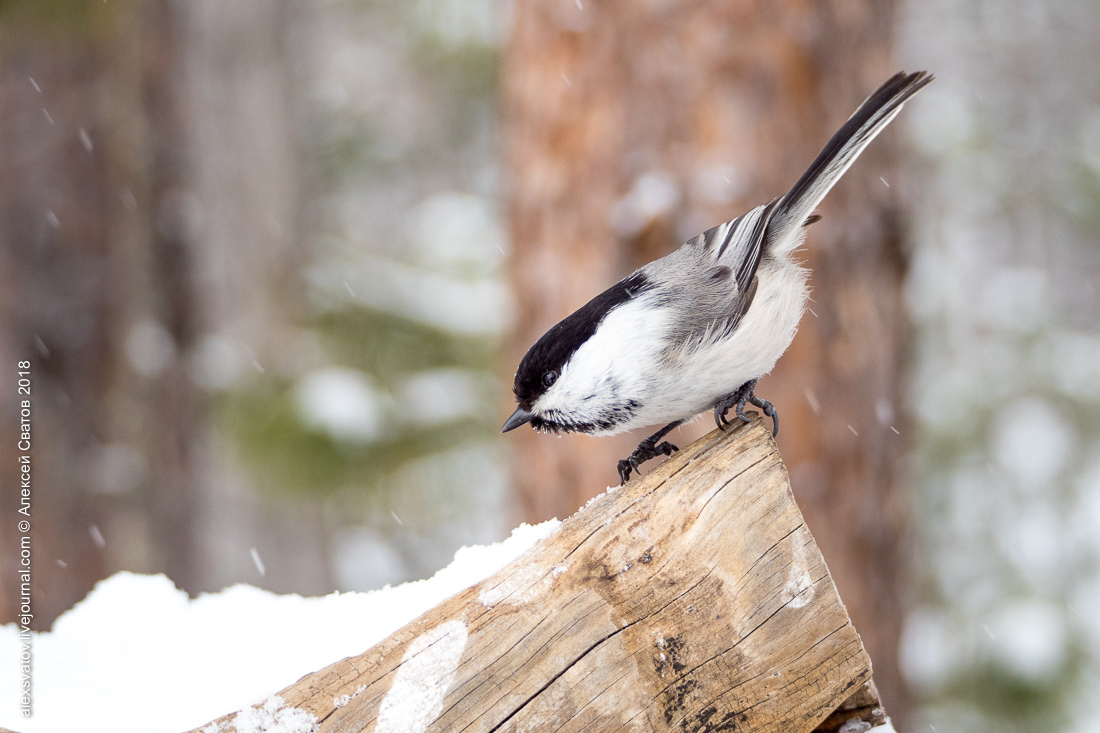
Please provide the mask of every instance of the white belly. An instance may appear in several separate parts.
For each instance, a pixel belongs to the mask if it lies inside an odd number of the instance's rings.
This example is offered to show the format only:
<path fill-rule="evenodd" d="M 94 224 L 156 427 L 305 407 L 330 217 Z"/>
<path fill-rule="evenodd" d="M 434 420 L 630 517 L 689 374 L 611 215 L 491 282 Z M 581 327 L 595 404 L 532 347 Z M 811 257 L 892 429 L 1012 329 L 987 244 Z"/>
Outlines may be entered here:
<path fill-rule="evenodd" d="M 792 341 L 805 308 L 808 292 L 807 283 L 808 271 L 794 263 L 766 260 L 760 264 L 758 289 L 751 306 L 733 333 L 728 338 L 671 359 L 647 376 L 641 408 L 629 421 L 608 434 L 690 418 L 713 407 L 715 403 L 747 382 L 768 374 Z"/>

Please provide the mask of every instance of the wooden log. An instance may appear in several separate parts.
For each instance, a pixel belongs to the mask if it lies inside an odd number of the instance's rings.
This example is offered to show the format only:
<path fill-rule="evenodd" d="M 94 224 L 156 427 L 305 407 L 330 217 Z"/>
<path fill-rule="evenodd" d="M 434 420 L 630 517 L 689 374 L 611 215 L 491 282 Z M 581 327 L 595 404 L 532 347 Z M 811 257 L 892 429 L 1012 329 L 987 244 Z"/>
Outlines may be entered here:
<path fill-rule="evenodd" d="M 852 730 L 864 730 L 885 719 L 870 681 L 872 667 L 790 491 L 787 475 L 768 430 L 757 422 L 703 437 L 642 477 L 602 495 L 502 571 L 442 603 L 369 650 L 300 679 L 267 703 L 239 714 L 288 721 L 299 715 L 309 731 L 449 731 L 777 731 Z M 235 713 L 194 732 L 235 730 Z"/>
<path fill-rule="evenodd" d="M 816 728 L 814 733 L 859 733 L 887 724 L 889 720 L 879 698 L 879 694 L 873 681 L 868 681 Z"/>

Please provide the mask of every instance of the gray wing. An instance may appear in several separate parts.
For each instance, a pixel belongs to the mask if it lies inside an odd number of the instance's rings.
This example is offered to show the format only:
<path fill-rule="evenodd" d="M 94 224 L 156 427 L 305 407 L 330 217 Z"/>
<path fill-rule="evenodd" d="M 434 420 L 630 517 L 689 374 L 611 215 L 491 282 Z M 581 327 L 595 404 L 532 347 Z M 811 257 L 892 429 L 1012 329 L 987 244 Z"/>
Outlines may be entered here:
<path fill-rule="evenodd" d="M 667 287 L 661 289 L 669 296 L 663 305 L 674 308 L 673 327 L 669 335 L 670 349 L 676 351 L 691 350 L 728 336 L 734 331 L 751 305 L 757 289 L 756 273 L 768 224 L 776 205 L 775 200 L 731 221 L 708 230 L 688 241 L 681 249 L 669 256 L 667 264 L 659 269 Z"/>
<path fill-rule="evenodd" d="M 745 293 L 754 277 L 758 266 L 767 226 L 775 210 L 778 199 L 769 203 L 755 208 L 742 216 L 708 230 L 689 241 L 687 245 L 699 247 L 717 264 L 731 268 L 736 280 L 740 293 Z"/>

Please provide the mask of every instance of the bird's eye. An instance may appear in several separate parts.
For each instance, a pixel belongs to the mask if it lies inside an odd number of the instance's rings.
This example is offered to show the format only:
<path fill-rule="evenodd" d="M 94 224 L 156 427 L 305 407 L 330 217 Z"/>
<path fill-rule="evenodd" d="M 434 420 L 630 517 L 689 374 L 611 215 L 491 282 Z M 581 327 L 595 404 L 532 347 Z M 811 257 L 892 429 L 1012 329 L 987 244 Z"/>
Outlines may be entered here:
<path fill-rule="evenodd" d="M 548 388 L 552 386 L 556 381 L 558 377 L 558 372 L 552 370 L 545 373 L 542 377 L 542 382 L 544 386 Z"/>

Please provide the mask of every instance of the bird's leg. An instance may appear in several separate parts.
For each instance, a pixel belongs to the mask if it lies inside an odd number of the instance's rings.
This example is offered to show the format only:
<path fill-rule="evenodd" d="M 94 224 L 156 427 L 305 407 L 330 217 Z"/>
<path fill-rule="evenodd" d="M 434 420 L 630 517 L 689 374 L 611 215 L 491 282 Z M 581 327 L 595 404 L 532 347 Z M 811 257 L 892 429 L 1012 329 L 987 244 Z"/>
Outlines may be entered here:
<path fill-rule="evenodd" d="M 670 423 L 641 442 L 631 456 L 618 462 L 618 471 L 621 481 L 621 485 L 626 483 L 629 479 L 632 471 L 640 474 L 639 465 L 644 462 L 660 455 L 670 456 L 673 452 L 678 451 L 678 447 L 666 441 L 658 444 L 658 441 L 683 422 L 682 420 Z"/>
<path fill-rule="evenodd" d="M 773 404 L 760 398 L 753 393 L 758 380 L 753 379 L 747 382 L 732 393 L 715 404 L 714 411 L 715 422 L 720 429 L 724 429 L 729 423 L 725 416 L 729 409 L 734 408 L 737 417 L 746 423 L 751 422 L 744 412 L 745 405 L 750 403 L 762 409 L 765 415 L 773 419 L 773 438 L 778 432 L 778 414 Z"/>

